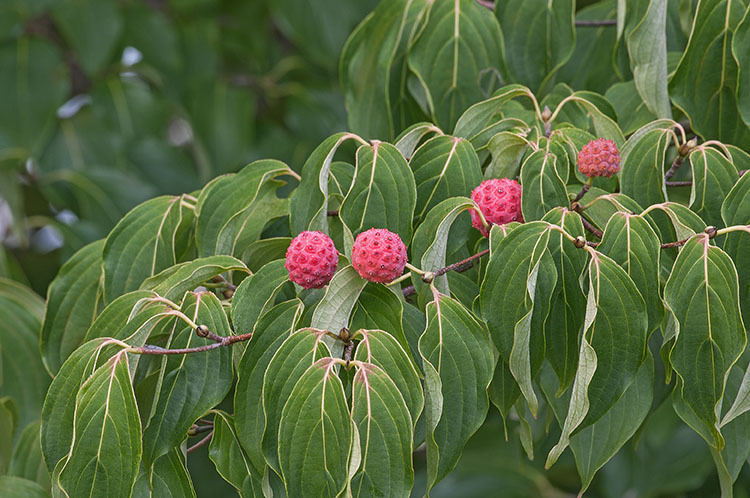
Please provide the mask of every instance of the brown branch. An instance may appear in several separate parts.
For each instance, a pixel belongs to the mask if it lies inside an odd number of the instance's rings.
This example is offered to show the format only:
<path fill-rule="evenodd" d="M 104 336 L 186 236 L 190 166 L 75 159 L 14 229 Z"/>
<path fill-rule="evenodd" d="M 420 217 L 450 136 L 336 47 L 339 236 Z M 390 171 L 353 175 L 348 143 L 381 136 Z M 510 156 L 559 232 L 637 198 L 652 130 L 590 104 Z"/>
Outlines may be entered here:
<path fill-rule="evenodd" d="M 597 228 L 580 213 L 579 214 L 584 228 L 597 237 L 601 239 L 603 235 L 603 232 Z"/>
<path fill-rule="evenodd" d="M 156 346 L 150 345 L 130 349 L 129 352 L 136 354 L 153 355 L 164 355 L 187 354 L 209 351 L 221 347 L 230 345 L 235 343 L 250 340 L 253 334 L 251 333 L 223 337 L 221 336 L 214 336 L 220 339 L 219 341 L 209 344 L 192 348 L 171 349 L 167 349 Z"/>
<path fill-rule="evenodd" d="M 582 199 L 589 190 L 591 186 L 589 183 L 585 183 L 582 187 L 581 191 L 579 192 L 573 200 L 572 203 L 576 203 Z"/>
<path fill-rule="evenodd" d="M 460 273 L 468 270 L 474 266 L 475 261 L 489 253 L 489 249 L 485 249 L 465 259 L 442 268 L 437 269 L 433 272 L 434 276 L 438 276 L 443 275 L 450 271 L 455 271 Z M 403 288 L 402 292 L 405 298 L 406 297 L 416 294 L 416 288 L 412 285 L 408 286 Z"/>
<path fill-rule="evenodd" d="M 339 215 L 339 211 L 337 210 L 327 210 L 327 216 L 337 216 Z"/>
<path fill-rule="evenodd" d="M 684 245 L 691 237 L 688 237 L 688 238 L 668 243 L 662 243 L 661 246 L 662 249 L 669 248 L 680 247 Z"/>
<path fill-rule="evenodd" d="M 692 186 L 692 181 L 668 181 L 664 184 L 668 187 L 677 187 Z"/>
<path fill-rule="evenodd" d="M 211 432 L 197 443 L 186 450 L 188 454 L 203 446 L 209 442 L 212 438 L 213 434 L 213 429 Z"/>

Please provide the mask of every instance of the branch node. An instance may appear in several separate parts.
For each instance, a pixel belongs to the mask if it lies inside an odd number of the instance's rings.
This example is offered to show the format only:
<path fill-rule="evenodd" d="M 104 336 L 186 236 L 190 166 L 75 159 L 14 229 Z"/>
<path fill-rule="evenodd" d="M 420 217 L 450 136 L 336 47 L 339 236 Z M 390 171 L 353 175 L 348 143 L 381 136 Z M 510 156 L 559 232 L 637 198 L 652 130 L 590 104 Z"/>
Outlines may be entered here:
<path fill-rule="evenodd" d="M 210 333 L 208 328 L 204 325 L 199 325 L 195 330 L 197 335 L 204 338 L 208 337 L 209 333 Z"/>
<path fill-rule="evenodd" d="M 717 228 L 714 226 L 707 226 L 704 231 L 708 236 L 709 239 L 712 239 L 716 237 L 717 233 Z"/>
<path fill-rule="evenodd" d="M 577 236 L 575 239 L 574 243 L 575 247 L 579 248 L 580 249 L 585 247 L 586 245 L 586 239 L 582 236 Z"/>

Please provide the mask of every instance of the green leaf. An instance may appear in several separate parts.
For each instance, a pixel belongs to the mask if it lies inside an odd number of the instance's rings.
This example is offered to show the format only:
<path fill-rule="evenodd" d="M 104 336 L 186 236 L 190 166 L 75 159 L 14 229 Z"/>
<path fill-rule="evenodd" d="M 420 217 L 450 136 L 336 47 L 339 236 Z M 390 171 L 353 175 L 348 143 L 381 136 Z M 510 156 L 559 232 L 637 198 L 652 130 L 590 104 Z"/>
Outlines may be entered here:
<path fill-rule="evenodd" d="M 352 450 L 353 435 L 352 424 L 343 386 L 335 371 L 337 361 L 332 358 L 323 358 L 306 368 L 291 392 L 282 410 L 277 440 L 281 472 L 289 496 L 336 496 L 347 486 L 349 458 Z"/>
<path fill-rule="evenodd" d="M 355 331 L 359 329 L 381 329 L 386 331 L 395 338 L 404 350 L 409 350 L 409 344 L 402 325 L 404 301 L 392 290 L 382 285 L 374 283 L 368 283 L 360 294 L 354 313 L 351 317 L 350 328 Z"/>
<path fill-rule="evenodd" d="M 213 435 L 209 448 L 209 457 L 214 463 L 219 474 L 228 482 L 234 486 L 241 497 L 252 497 L 246 492 L 252 489 L 250 484 L 245 482 L 254 478 L 259 481 L 259 477 L 251 476 L 252 467 L 249 460 L 241 446 L 235 427 L 235 418 L 220 410 L 215 410 Z"/>
<path fill-rule="evenodd" d="M 41 430 L 40 431 L 41 421 L 37 421 L 27 425 L 19 437 L 14 448 L 8 471 L 8 475 L 24 478 L 35 482 L 46 489 L 50 489 L 50 476 L 43 459 L 40 440 Z"/>
<path fill-rule="evenodd" d="M 552 154 L 548 154 L 545 150 L 539 149 L 530 154 L 523 163 L 521 170 L 521 183 L 523 187 L 522 204 L 523 220 L 528 221 L 541 219 L 550 209 L 560 206 L 569 206 L 569 201 L 565 185 L 558 173 L 557 164 L 558 158 Z"/>
<path fill-rule="evenodd" d="M 196 354 L 164 355 L 160 358 L 161 364 L 156 390 L 144 430 L 143 460 L 146 465 L 153 465 L 158 458 L 179 445 L 186 437 L 187 431 L 196 420 L 223 399 L 231 387 L 232 377 L 231 350 L 226 347 Z M 210 293 L 188 293 L 179 310 L 198 324 L 207 326 L 210 331 L 220 336 L 233 335 L 221 303 L 216 296 Z M 178 320 L 171 330 L 164 347 L 169 349 L 190 348 L 213 343 L 210 339 L 199 337 L 189 325 Z"/>
<path fill-rule="evenodd" d="M 173 266 L 142 282 L 141 289 L 151 290 L 163 297 L 173 301 L 181 298 L 186 292 L 194 289 L 202 283 L 207 281 L 216 276 L 229 271 L 237 271 L 245 273 L 250 273 L 245 264 L 233 257 L 224 255 L 217 255 L 197 259 Z"/>
<path fill-rule="evenodd" d="M 243 280 L 234 293 L 232 300 L 231 316 L 234 329 L 240 334 L 254 331 L 258 318 L 274 304 L 274 300 L 284 284 L 289 281 L 289 276 L 284 264 L 284 260 L 275 260 L 265 265 L 256 273 Z"/>
<path fill-rule="evenodd" d="M 470 107 L 461 115 L 456 124 L 453 134 L 453 136 L 467 138 L 474 144 L 476 139 L 483 134 L 488 129 L 493 128 L 496 120 L 496 115 L 501 112 L 504 105 L 519 96 L 524 96 L 531 100 L 538 111 L 538 105 L 536 99 L 533 94 L 527 87 L 517 84 L 512 84 L 503 87 L 494 92 L 490 98 L 475 104 Z"/>
<path fill-rule="evenodd" d="M 280 461 L 281 457 L 279 444 L 280 424 L 282 417 L 282 411 L 293 390 L 305 371 L 319 358 L 323 356 L 328 356 L 328 350 L 323 342 L 325 331 L 312 328 L 305 328 L 297 331 L 287 338 L 278 349 L 265 370 L 262 393 L 263 407 L 266 423 L 262 441 L 262 447 L 263 455 L 268 465 L 278 472 L 281 472 Z M 252 448 L 245 448 L 252 453 Z"/>
<path fill-rule="evenodd" d="M 502 65 L 503 40 L 499 25 L 493 15 L 485 8 L 470 0 L 457 0 L 453 2 L 437 2 L 431 6 L 427 23 L 408 55 L 409 67 L 415 74 L 422 91 L 426 94 L 428 109 L 435 123 L 446 130 L 452 128 L 463 111 L 489 94 L 497 85 L 505 80 L 505 69 Z"/>
<path fill-rule="evenodd" d="M 666 187 L 664 181 L 664 166 L 666 158 L 666 151 L 672 142 L 675 135 L 672 131 L 675 122 L 663 120 L 664 127 L 657 128 L 647 125 L 648 129 L 642 128 L 631 137 L 622 149 L 620 178 L 621 192 L 635 200 L 638 204 L 646 206 L 666 201 Z"/>
<path fill-rule="evenodd" d="M 650 111 L 659 118 L 671 118 L 671 106 L 667 86 L 668 82 L 667 69 L 667 38 L 666 34 L 667 2 L 660 0 L 650 0 L 648 9 L 642 19 L 632 30 L 627 38 L 627 46 L 633 68 L 633 77 L 636 88 Z"/>
<path fill-rule="evenodd" d="M 39 157 L 55 129 L 57 121 L 56 111 L 64 102 L 70 92 L 70 74 L 62 55 L 55 45 L 38 37 L 20 37 L 16 43 L 5 43 L 0 50 L 0 85 L 4 90 L 0 99 L 0 157 L 17 159 L 19 162 L 32 156 Z"/>
<path fill-rule="evenodd" d="M 318 146 L 309 157 L 302 168 L 300 184 L 295 188 L 290 198 L 290 226 L 293 235 L 306 230 L 316 230 L 328 234 L 327 210 L 328 196 L 328 183 L 331 165 L 334 155 L 343 142 L 353 139 L 363 143 L 361 138 L 351 133 L 338 133 L 329 137 Z"/>
<path fill-rule="evenodd" d="M 260 268 L 268 263 L 277 259 L 284 259 L 286 251 L 292 240 L 290 237 L 274 237 L 272 238 L 262 239 L 254 242 L 249 245 L 242 254 L 241 259 L 252 272 L 257 272 Z"/>
<path fill-rule="evenodd" d="M 411 240 L 412 220 L 417 196 L 414 175 L 400 152 L 392 145 L 375 141 L 373 145 L 361 146 L 357 151 L 357 159 L 354 179 L 350 189 L 340 207 L 339 214 L 342 221 L 347 225 L 353 236 L 374 227 L 384 227 L 396 233 L 405 241 Z"/>
<path fill-rule="evenodd" d="M 750 273 L 745 269 L 750 268 L 750 238 L 746 233 L 738 232 L 727 233 L 723 249 L 728 253 L 738 268 L 739 292 L 744 324 L 750 324 Z M 722 205 L 722 218 L 726 226 L 743 225 L 750 225 L 750 175 L 745 173 L 726 196 Z"/>
<path fill-rule="evenodd" d="M 440 136 L 444 133 L 433 124 L 428 122 L 420 122 L 412 125 L 405 129 L 394 141 L 394 145 L 409 162 L 415 150 L 426 136 L 434 133 Z"/>
<path fill-rule="evenodd" d="M 586 267 L 586 253 L 577 248 L 559 232 L 553 230 L 549 235 L 548 249 L 557 269 L 557 282 L 551 298 L 548 317 L 544 325 L 545 341 L 545 357 L 552 367 L 559 380 L 560 389 L 558 395 L 573 382 L 577 368 L 578 352 L 580 348 L 580 335 L 584 322 L 586 297 L 581 287 L 580 279 Z M 586 235 L 579 215 L 565 208 L 556 208 L 548 213 L 542 220 L 561 226 L 568 234 L 574 237 Z"/>
<path fill-rule="evenodd" d="M 489 141 L 488 148 L 492 156 L 492 160 L 485 170 L 483 179 L 500 178 L 510 178 L 515 179 L 519 174 L 522 159 L 530 144 L 526 138 L 524 133 L 519 133 L 508 131 L 504 131 L 493 136 Z"/>
<path fill-rule="evenodd" d="M 750 131 L 737 111 L 738 102 L 736 81 L 738 66 L 731 54 L 733 33 L 743 17 L 745 8 L 742 3 L 725 0 L 704 1 L 698 3 L 688 44 L 669 85 L 669 92 L 673 101 L 690 119 L 691 128 L 700 135 L 706 138 L 713 138 L 747 148 L 750 144 Z"/>
<path fill-rule="evenodd" d="M 686 420 L 682 410 L 677 413 L 714 447 L 720 451 L 724 445 L 724 439 L 718 427 L 717 406 L 722 400 L 728 372 L 744 350 L 747 340 L 739 308 L 737 272 L 729 256 L 719 248 L 711 245 L 707 234 L 699 234 L 690 239 L 681 250 L 664 288 L 664 299 L 675 319 L 676 339 L 669 355 L 672 366 L 681 379 L 679 390 L 675 395 L 681 397 L 693 420 Z M 692 422 L 700 424 L 697 428 Z"/>
<path fill-rule="evenodd" d="M 692 173 L 692 183 L 690 199 L 690 208 L 704 220 L 707 225 L 722 226 L 721 208 L 723 201 L 739 178 L 737 169 L 727 158 L 714 148 L 699 146 L 691 151 L 689 157 Z"/>
<path fill-rule="evenodd" d="M 50 373 L 55 374 L 65 360 L 80 344 L 97 313 L 98 303 L 100 296 L 100 282 L 102 275 L 101 256 L 105 241 L 100 240 L 87 245 L 75 253 L 61 268 L 58 274 L 49 286 L 47 298 L 47 307 L 41 333 L 41 347 L 44 364 Z"/>
<path fill-rule="evenodd" d="M 640 95 L 633 80 L 625 82 L 618 82 L 608 88 L 605 94 L 605 96 L 615 109 L 618 117 L 618 124 L 625 135 L 630 135 L 643 126 L 656 119 L 655 115 L 651 113 L 646 104 Z"/>
<path fill-rule="evenodd" d="M 128 366 L 128 353 L 124 349 L 97 369 L 81 387 L 75 399 L 74 439 L 69 455 L 55 470 L 53 485 L 58 486 L 67 496 L 94 496 L 129 497 L 136 479 L 141 455 L 141 425 Z"/>
<path fill-rule="evenodd" d="M 381 3 L 352 33 L 343 49 L 340 59 L 340 78 L 345 98 L 349 128 L 365 137 L 390 140 L 411 121 L 406 85 L 407 67 L 407 51 L 413 43 L 428 10 L 429 2 L 422 0 L 400 0 Z"/>
<path fill-rule="evenodd" d="M 415 223 L 419 224 L 433 207 L 449 198 L 459 196 L 469 196 L 471 192 L 482 180 L 482 173 L 477 155 L 469 141 L 461 138 L 440 135 L 429 140 L 419 147 L 411 158 L 409 164 L 413 171 L 417 190 L 417 197 L 415 215 Z"/>
<path fill-rule="evenodd" d="M 381 330 L 371 330 L 363 329 L 357 331 L 357 335 L 362 334 L 362 340 L 357 347 L 353 358 L 359 361 L 373 364 L 385 371 L 403 397 L 411 417 L 412 423 L 416 425 L 424 405 L 424 398 L 420 381 L 420 375 L 416 369 L 406 349 L 389 333 Z"/>
<path fill-rule="evenodd" d="M 550 310 L 550 301 L 557 282 L 557 272 L 552 258 L 547 248 L 551 230 L 547 223 L 531 222 L 522 225 L 503 238 L 493 250 L 485 275 L 479 298 L 483 317 L 488 327 L 494 343 L 519 385 L 533 416 L 537 415 L 538 403 L 531 381 L 538 372 L 544 358 L 545 345 L 544 324 Z"/>
<path fill-rule="evenodd" d="M 385 371 L 376 365 L 362 362 L 358 365 L 352 381 L 352 400 L 351 417 L 357 427 L 361 464 L 351 479 L 352 496 L 376 496 L 409 497 L 414 480 L 412 454 L 414 421 L 398 388 Z"/>
<path fill-rule="evenodd" d="M 329 331 L 337 335 L 341 329 L 349 325 L 350 317 L 359 296 L 367 284 L 367 281 L 361 278 L 352 265 L 342 268 L 336 273 L 327 287 L 324 295 L 313 312 L 311 326 L 317 329 Z M 339 356 L 344 351 L 341 343 L 326 337 L 324 341 L 335 356 Z"/>
<path fill-rule="evenodd" d="M 435 298 L 427 306 L 427 325 L 419 341 L 419 348 L 425 372 L 425 416 L 427 428 L 426 448 L 427 454 L 427 492 L 454 468 L 468 439 L 480 426 L 486 417 L 489 404 L 487 390 L 493 374 L 494 360 L 490 342 L 486 329 L 458 301 L 433 291 Z"/>
<path fill-rule="evenodd" d="M 452 238 L 457 236 L 456 231 L 452 229 L 459 216 L 466 211 L 477 207 L 473 201 L 465 197 L 451 197 L 441 202 L 429 211 L 423 222 L 419 226 L 414 236 L 411 247 L 411 258 L 419 262 L 420 268 L 424 271 L 434 271 L 446 266 L 446 258 Z M 448 295 L 449 289 L 447 274 L 434 277 L 435 286 L 443 293 Z M 460 228 L 461 221 L 466 221 L 468 217 L 464 216 L 456 226 Z"/>
<path fill-rule="evenodd" d="M 5 498 L 47 498 L 50 494 L 37 483 L 23 478 L 12 476 L 0 476 L 0 493 Z"/>
<path fill-rule="evenodd" d="M 676 240 L 683 240 L 703 230 L 707 224 L 696 214 L 684 205 L 674 202 L 667 202 L 659 204 L 654 204 L 642 212 L 643 216 L 649 215 L 649 219 L 655 219 L 654 212 L 663 212 L 668 218 L 668 220 L 671 225 L 670 230 L 674 232 Z M 662 234 L 662 239 L 666 238 L 666 234 Z M 659 228 L 663 225 L 658 224 Z M 664 240 L 666 243 L 671 241 Z"/>
<path fill-rule="evenodd" d="M 748 59 L 748 53 L 750 53 L 750 15 L 747 10 L 742 20 L 735 30 L 731 48 L 733 57 L 737 65 L 738 72 L 737 77 L 737 102 L 739 114 L 747 127 L 750 127 L 750 59 Z"/>
<path fill-rule="evenodd" d="M 142 466 L 131 495 L 135 498 L 176 498 L 195 497 L 196 495 L 190 475 L 186 467 L 186 458 L 182 449 L 177 448 L 157 459 L 150 476 Z"/>
<path fill-rule="evenodd" d="M 596 93 L 588 91 L 577 91 L 567 97 L 563 100 L 555 111 L 556 114 L 563 106 L 569 102 L 573 102 L 583 107 L 591 119 L 593 127 L 593 131 L 597 136 L 613 140 L 617 146 L 621 148 L 625 142 L 625 138 L 616 121 L 617 117 L 615 112 L 610 103 L 602 96 Z"/>
<path fill-rule="evenodd" d="M 541 95 L 554 81 L 556 71 L 567 62 L 574 50 L 576 34 L 573 22 L 574 18 L 575 4 L 574 0 L 512 0 L 495 4 L 495 13 L 502 28 L 506 45 L 505 57 L 512 80 L 517 81 L 533 89 Z"/>
<path fill-rule="evenodd" d="M 582 483 L 580 495 L 587 490 L 597 471 L 609 461 L 635 433 L 641 425 L 649 412 L 653 398 L 654 376 L 654 360 L 649 352 L 647 360 L 640 366 L 633 382 L 627 389 L 622 396 L 602 418 L 572 437 L 570 443 Z M 562 425 L 566 414 L 566 410 L 570 397 L 568 392 L 563 398 L 557 398 L 555 392 L 561 392 L 553 376 L 548 370 L 541 375 L 541 386 L 558 422 Z"/>
<path fill-rule="evenodd" d="M 22 429 L 29 423 L 39 418 L 45 394 L 50 383 L 50 379 L 45 370 L 39 350 L 39 332 L 44 311 L 44 301 L 29 288 L 10 280 L 0 278 L 0 314 L 3 318 L 4 331 L 0 336 L 0 391 L 3 396 L 9 396 L 17 403 L 19 422 L 18 428 Z"/>
<path fill-rule="evenodd" d="M 619 265 L 607 256 L 587 247 L 591 258 L 588 269 L 589 283 L 585 322 L 578 363 L 578 370 L 573 384 L 571 399 L 559 442 L 553 447 L 548 456 L 546 466 L 553 465 L 570 442 L 570 437 L 596 422 L 619 400 L 633 381 L 647 354 L 648 320 L 645 303 L 633 281 Z"/>
<path fill-rule="evenodd" d="M 17 407 L 13 399 L 9 397 L 2 397 L 0 400 L 0 444 L 0 474 L 6 474 L 12 457 L 13 443 L 15 433 L 18 420 L 18 416 Z"/>
<path fill-rule="evenodd" d="M 104 337 L 110 337 L 122 340 L 127 340 L 132 346 L 137 344 L 132 341 L 144 342 L 146 337 L 141 338 L 137 332 L 153 316 L 171 309 L 164 303 L 149 302 L 149 300 L 155 298 L 156 294 L 150 291 L 143 291 L 139 290 L 124 294 L 105 307 L 90 326 L 84 339 L 85 342 L 95 338 Z M 131 359 L 131 363 L 135 361 L 138 359 Z"/>
<path fill-rule="evenodd" d="M 103 287 L 104 299 L 107 304 L 124 293 L 137 289 L 143 281 L 159 272 L 176 264 L 180 255 L 184 252 L 189 242 L 181 238 L 192 224 L 194 219 L 193 211 L 183 206 L 184 196 L 161 196 L 142 203 L 124 216 L 108 236 L 102 252 L 103 266 Z"/>
<path fill-rule="evenodd" d="M 74 416 L 76 408 L 76 396 L 81 386 L 89 377 L 96 367 L 96 360 L 95 355 L 109 340 L 105 338 L 98 338 L 85 343 L 71 354 L 65 362 L 53 380 L 48 391 L 55 394 L 45 397 L 41 417 L 41 443 L 43 453 L 48 470 L 52 473 L 57 463 L 68 454 L 73 441 Z"/>
<path fill-rule="evenodd" d="M 238 378 L 234 396 L 235 424 L 238 438 L 247 455 L 256 477 L 261 477 L 266 466 L 263 453 L 262 442 L 266 419 L 261 395 L 266 369 L 279 348 L 292 333 L 304 306 L 299 300 L 291 300 L 275 306 L 261 316 L 256 330 L 237 367 Z"/>
<path fill-rule="evenodd" d="M 203 257 L 221 254 L 241 255 L 247 246 L 258 238 L 266 222 L 275 217 L 284 215 L 284 201 L 277 197 L 276 190 L 284 183 L 275 179 L 280 176 L 293 174 L 288 166 L 280 161 L 272 160 L 260 160 L 252 163 L 243 168 L 239 173 L 222 176 L 209 183 L 200 193 L 196 207 L 196 241 L 199 256 Z"/>
<path fill-rule="evenodd" d="M 611 216 L 605 228 L 601 242 L 597 249 L 611 258 L 623 268 L 632 279 L 645 301 L 648 313 L 649 333 L 655 330 L 661 323 L 664 313 L 664 305 L 661 299 L 660 256 L 660 240 L 646 219 L 641 216 L 619 212 Z"/>
<path fill-rule="evenodd" d="M 118 5 L 114 0 L 62 0 L 54 3 L 52 15 L 56 25 L 61 32 L 66 41 L 76 54 L 84 70 L 89 76 L 93 76 L 104 68 L 112 58 L 123 28 Z"/>

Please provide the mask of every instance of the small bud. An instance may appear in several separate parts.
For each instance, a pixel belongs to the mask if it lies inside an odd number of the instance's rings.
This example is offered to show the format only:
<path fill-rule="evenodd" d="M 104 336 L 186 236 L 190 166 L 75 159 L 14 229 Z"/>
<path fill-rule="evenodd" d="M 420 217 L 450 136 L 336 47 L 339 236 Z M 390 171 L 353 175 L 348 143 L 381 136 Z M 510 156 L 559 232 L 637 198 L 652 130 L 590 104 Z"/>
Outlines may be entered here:
<path fill-rule="evenodd" d="M 428 284 L 432 283 L 435 277 L 435 273 L 433 272 L 425 272 L 421 277 L 423 282 Z"/>
<path fill-rule="evenodd" d="M 570 209 L 571 211 L 579 213 L 583 211 L 582 206 L 579 202 L 575 201 L 571 203 L 571 207 Z"/>
<path fill-rule="evenodd" d="M 696 139 L 695 137 L 690 140 L 681 146 L 678 151 L 678 154 L 683 157 L 687 156 L 690 152 L 691 150 L 697 146 L 697 137 Z"/>
<path fill-rule="evenodd" d="M 585 247 L 586 245 L 586 239 L 582 236 L 577 236 L 575 239 L 574 243 L 575 247 L 579 248 L 580 249 Z"/>
<path fill-rule="evenodd" d="M 226 289 L 222 293 L 225 299 L 230 299 L 233 297 L 234 291 L 230 289 Z"/>
<path fill-rule="evenodd" d="M 545 123 L 549 121 L 549 120 L 552 116 L 552 112 L 550 110 L 548 106 L 545 106 L 542 112 L 541 117 L 542 119 Z"/>
<path fill-rule="evenodd" d="M 717 234 L 717 228 L 714 226 L 707 226 L 704 231 L 708 236 L 710 240 L 711 239 L 715 238 Z"/>
<path fill-rule="evenodd" d="M 343 327 L 340 331 L 339 333 L 339 337 L 344 341 L 349 341 L 351 337 L 351 335 L 350 331 L 347 327 Z"/>
<path fill-rule="evenodd" d="M 209 333 L 209 330 L 207 326 L 203 325 L 199 325 L 195 330 L 197 335 L 201 337 L 207 337 Z"/>

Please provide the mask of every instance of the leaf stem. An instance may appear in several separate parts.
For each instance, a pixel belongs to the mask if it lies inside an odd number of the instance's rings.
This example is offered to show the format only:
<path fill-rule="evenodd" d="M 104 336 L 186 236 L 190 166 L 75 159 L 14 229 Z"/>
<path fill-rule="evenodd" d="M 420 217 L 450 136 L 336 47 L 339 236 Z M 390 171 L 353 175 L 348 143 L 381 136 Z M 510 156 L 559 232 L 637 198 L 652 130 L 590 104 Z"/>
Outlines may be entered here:
<path fill-rule="evenodd" d="M 734 225 L 736 226 L 731 226 L 720 229 L 716 231 L 716 235 L 721 235 L 732 232 L 737 231 L 742 231 L 746 232 L 750 235 L 750 225 Z"/>
<path fill-rule="evenodd" d="M 194 445 L 188 448 L 186 452 L 189 454 L 202 446 L 203 446 L 209 442 L 212 438 L 213 434 L 213 430 L 211 430 L 211 432 L 197 443 Z"/>

